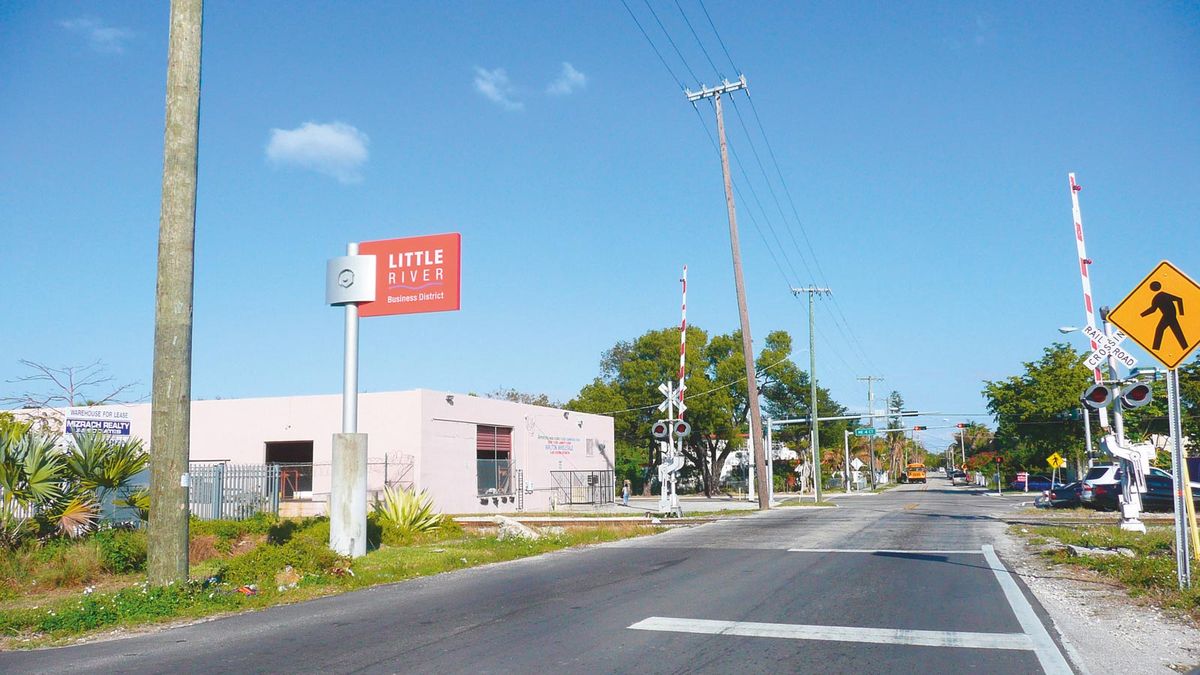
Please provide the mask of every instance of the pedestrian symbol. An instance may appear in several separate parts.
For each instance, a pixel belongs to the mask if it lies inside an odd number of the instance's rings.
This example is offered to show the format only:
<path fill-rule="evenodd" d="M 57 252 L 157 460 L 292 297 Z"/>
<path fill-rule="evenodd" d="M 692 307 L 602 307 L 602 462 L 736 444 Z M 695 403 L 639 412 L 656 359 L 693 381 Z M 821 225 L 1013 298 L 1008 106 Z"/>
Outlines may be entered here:
<path fill-rule="evenodd" d="M 1200 285 L 1166 261 L 1162 261 L 1108 316 L 1109 320 L 1171 370 L 1182 363 L 1200 340 Z"/>
<path fill-rule="evenodd" d="M 1178 342 L 1181 349 L 1186 349 L 1187 344 L 1180 326 L 1178 316 L 1184 313 L 1183 299 L 1161 290 L 1162 286 L 1160 282 L 1155 281 L 1150 283 L 1150 290 L 1156 292 L 1149 308 L 1142 312 L 1140 316 L 1149 316 L 1156 312 L 1161 313 L 1161 317 L 1157 326 L 1154 338 L 1153 349 L 1160 349 L 1164 331 L 1169 328 Z"/>

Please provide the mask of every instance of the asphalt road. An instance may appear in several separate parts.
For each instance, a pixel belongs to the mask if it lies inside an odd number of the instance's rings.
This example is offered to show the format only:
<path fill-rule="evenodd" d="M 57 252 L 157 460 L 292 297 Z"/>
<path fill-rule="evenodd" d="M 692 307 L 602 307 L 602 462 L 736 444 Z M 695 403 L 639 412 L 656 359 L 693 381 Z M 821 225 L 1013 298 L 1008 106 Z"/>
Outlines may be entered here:
<path fill-rule="evenodd" d="M 783 672 L 844 673 L 1067 673 L 1072 672 L 1034 599 L 989 548 L 1003 525 L 990 517 L 1012 507 L 1012 502 L 950 487 L 946 480 L 934 477 L 928 485 L 907 485 L 877 496 L 846 497 L 836 509 L 788 508 L 614 544 L 448 574 L 130 638 L 50 650 L 0 654 L 0 672 L 238 672 L 570 673 Z"/>

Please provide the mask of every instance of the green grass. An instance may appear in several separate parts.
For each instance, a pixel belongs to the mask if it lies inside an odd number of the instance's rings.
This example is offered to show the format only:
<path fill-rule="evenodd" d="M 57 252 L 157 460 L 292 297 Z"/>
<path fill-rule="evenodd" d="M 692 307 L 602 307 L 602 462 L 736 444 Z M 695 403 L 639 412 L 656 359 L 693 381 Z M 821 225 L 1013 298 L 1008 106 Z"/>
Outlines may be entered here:
<path fill-rule="evenodd" d="M 1134 552 L 1134 557 L 1116 556 L 1071 556 L 1064 550 L 1052 550 L 1042 553 L 1056 564 L 1073 565 L 1093 570 L 1124 585 L 1132 597 L 1142 596 L 1161 606 L 1186 612 L 1195 618 L 1200 618 L 1200 588 L 1179 589 L 1177 581 L 1173 527 L 1150 526 L 1145 534 L 1120 530 L 1118 526 L 1088 526 L 1084 527 L 1034 526 L 1024 535 L 1032 541 L 1055 540 L 1064 544 L 1103 549 L 1127 548 Z"/>
<path fill-rule="evenodd" d="M 286 540 L 264 544 L 244 554 L 225 559 L 216 559 L 194 567 L 192 582 L 155 588 L 142 583 L 107 592 L 78 592 L 48 597 L 39 605 L 0 608 L 0 649 L 54 644 L 98 630 L 137 626 L 263 608 L 469 567 L 518 559 L 574 546 L 599 543 L 656 532 L 658 528 L 617 523 L 567 531 L 532 541 L 498 541 L 495 536 L 466 533 L 453 526 L 442 532 L 413 536 L 402 546 L 385 545 L 352 562 L 328 551 L 320 534 L 327 536 L 327 525 L 319 521 L 302 528 L 293 528 Z M 281 590 L 275 582 L 275 575 L 290 564 L 300 577 L 296 587 Z M 254 583 L 258 594 L 246 596 L 237 589 Z"/>

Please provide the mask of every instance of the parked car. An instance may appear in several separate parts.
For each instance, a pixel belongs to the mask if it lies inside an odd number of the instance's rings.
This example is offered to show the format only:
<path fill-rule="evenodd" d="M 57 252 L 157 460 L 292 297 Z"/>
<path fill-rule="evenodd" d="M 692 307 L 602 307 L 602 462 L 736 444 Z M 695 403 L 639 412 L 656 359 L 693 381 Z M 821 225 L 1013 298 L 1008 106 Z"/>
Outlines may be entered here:
<path fill-rule="evenodd" d="M 1120 491 L 1120 484 L 1123 474 L 1118 464 L 1094 465 L 1088 471 L 1083 480 L 1084 485 L 1081 491 L 1081 501 L 1083 505 L 1099 508 L 1116 508 L 1116 496 Z M 1156 467 L 1151 467 L 1149 475 L 1171 480 L 1171 475 L 1167 472 Z M 1104 505 L 1097 505 L 1096 501 L 1099 496 Z"/>
<path fill-rule="evenodd" d="M 970 479 L 966 472 L 959 470 L 953 470 L 950 475 L 950 479 L 953 486 L 965 486 L 970 484 Z"/>
<path fill-rule="evenodd" d="M 1076 481 L 1067 485 L 1046 490 L 1035 501 L 1035 506 L 1042 508 L 1072 508 L 1081 506 L 1081 494 L 1083 486 L 1083 481 Z"/>
<path fill-rule="evenodd" d="M 1027 479 L 1029 491 L 1037 490 L 1041 491 L 1051 489 L 1060 485 L 1052 482 L 1050 478 L 1042 475 L 1029 475 Z M 1026 482 L 1015 480 L 1010 483 L 1009 488 L 1013 490 L 1023 491 L 1026 490 Z"/>
<path fill-rule="evenodd" d="M 1172 512 L 1174 508 L 1174 481 L 1166 472 L 1156 469 L 1146 476 L 1146 491 L 1141 495 L 1143 511 L 1153 511 Z M 1093 496 L 1090 505 L 1100 510 L 1118 510 L 1119 497 L 1122 493 L 1122 488 L 1119 482 L 1115 484 L 1104 484 L 1093 486 Z M 1192 494 L 1193 502 L 1200 510 L 1200 486 L 1192 482 Z"/>

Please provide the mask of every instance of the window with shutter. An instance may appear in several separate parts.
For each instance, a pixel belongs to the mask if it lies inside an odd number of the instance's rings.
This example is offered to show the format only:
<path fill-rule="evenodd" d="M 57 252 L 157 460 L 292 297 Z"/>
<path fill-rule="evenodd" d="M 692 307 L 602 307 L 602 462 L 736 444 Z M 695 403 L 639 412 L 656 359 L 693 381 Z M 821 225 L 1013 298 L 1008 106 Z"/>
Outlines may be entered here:
<path fill-rule="evenodd" d="M 512 428 L 483 425 L 477 425 L 477 487 L 479 496 L 512 494 L 511 477 Z"/>

